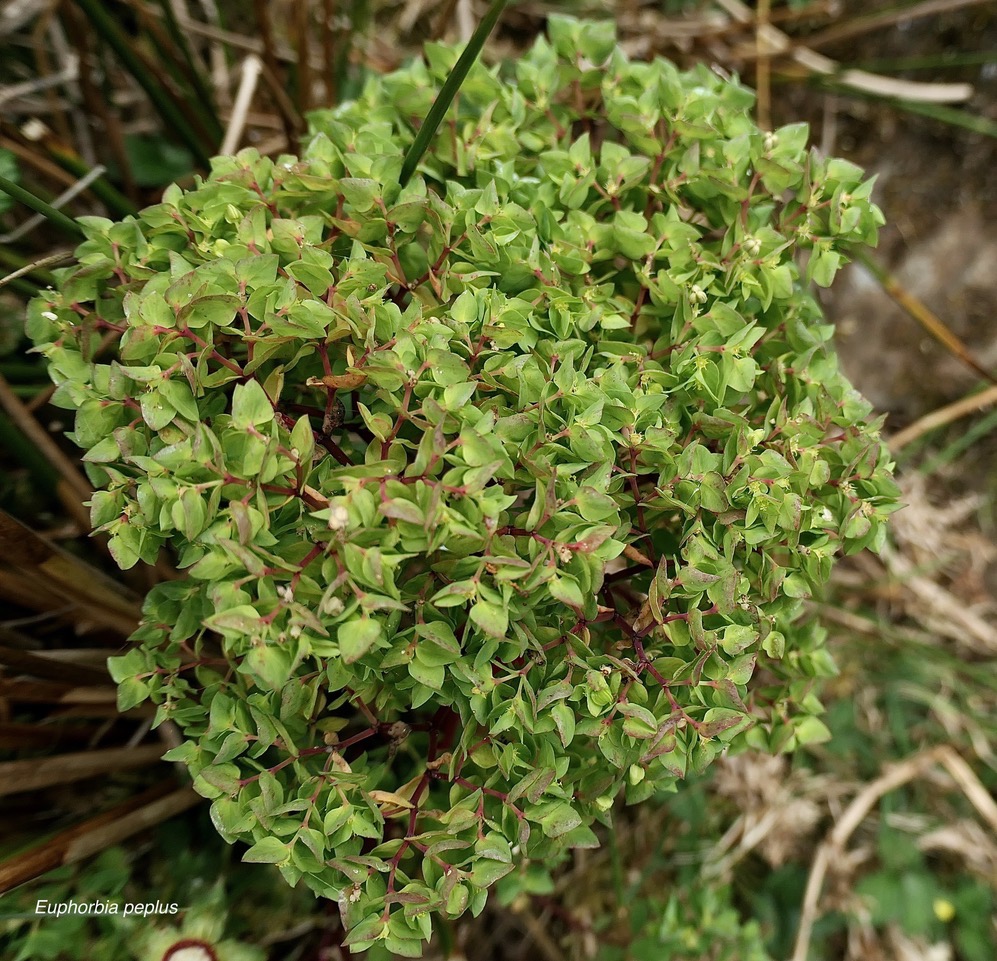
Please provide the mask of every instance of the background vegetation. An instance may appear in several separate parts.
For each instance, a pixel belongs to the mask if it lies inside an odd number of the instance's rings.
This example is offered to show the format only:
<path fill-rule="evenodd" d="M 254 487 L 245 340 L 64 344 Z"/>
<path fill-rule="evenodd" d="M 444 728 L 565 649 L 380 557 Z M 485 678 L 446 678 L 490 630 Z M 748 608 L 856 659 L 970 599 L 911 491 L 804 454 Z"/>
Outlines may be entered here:
<path fill-rule="evenodd" d="M 882 557 L 851 559 L 813 609 L 830 631 L 839 674 L 826 691 L 832 740 L 792 760 L 748 755 L 722 764 L 672 798 L 618 811 L 617 828 L 598 851 L 579 852 L 561 867 L 553 887 L 527 866 L 514 894 L 493 898 L 482 917 L 439 932 L 437 958 L 879 958 L 986 961 L 994 956 L 997 864 L 995 623 L 996 341 L 989 323 L 997 256 L 994 137 L 997 132 L 997 15 L 990 4 L 959 0 L 910 4 L 667 2 L 522 4 L 507 8 L 485 58 L 511 57 L 531 42 L 552 10 L 614 17 L 631 55 L 663 54 L 685 66 L 702 60 L 757 87 L 762 126 L 810 119 L 815 140 L 827 153 L 844 153 L 881 175 L 877 198 L 889 220 L 881 248 L 827 303 L 841 330 L 846 369 L 884 412 L 908 507 L 894 517 L 892 542 Z M 487 5 L 475 2 L 337 3 L 331 2 L 20 0 L 0 9 L 0 185 L 0 262 L 8 275 L 0 294 L 0 747 L 0 792 L 5 824 L 0 859 L 0 950 L 13 958 L 160 957 L 178 940 L 204 937 L 226 958 L 336 958 L 337 911 L 287 888 L 217 840 L 198 798 L 160 757 L 170 728 L 149 732 L 151 712 L 141 707 L 119 716 L 104 663 L 133 629 L 142 592 L 157 579 L 176 577 L 166 556 L 154 569 L 117 573 L 79 504 L 90 497 L 37 357 L 25 353 L 22 306 L 76 242 L 67 224 L 47 210 L 37 219 L 24 202 L 33 198 L 70 215 L 119 216 L 155 201 L 169 182 L 188 183 L 210 155 L 252 145 L 269 154 L 293 151 L 307 111 L 355 94 L 367 72 L 391 69 L 431 37 L 466 38 Z M 135 924 L 26 917 L 39 897 L 181 901 L 183 920 Z"/>

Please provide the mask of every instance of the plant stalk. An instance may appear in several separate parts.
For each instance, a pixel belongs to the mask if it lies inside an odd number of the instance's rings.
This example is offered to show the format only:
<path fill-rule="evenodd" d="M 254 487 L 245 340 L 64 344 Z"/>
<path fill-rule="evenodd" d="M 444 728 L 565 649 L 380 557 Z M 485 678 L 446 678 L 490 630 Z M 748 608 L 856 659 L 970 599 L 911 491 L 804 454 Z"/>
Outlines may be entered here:
<path fill-rule="evenodd" d="M 425 120 L 403 160 L 399 181 L 402 188 L 407 184 L 430 143 L 461 85 L 478 57 L 489 35 L 497 23 L 508 0 L 494 0 L 444 83 Z"/>

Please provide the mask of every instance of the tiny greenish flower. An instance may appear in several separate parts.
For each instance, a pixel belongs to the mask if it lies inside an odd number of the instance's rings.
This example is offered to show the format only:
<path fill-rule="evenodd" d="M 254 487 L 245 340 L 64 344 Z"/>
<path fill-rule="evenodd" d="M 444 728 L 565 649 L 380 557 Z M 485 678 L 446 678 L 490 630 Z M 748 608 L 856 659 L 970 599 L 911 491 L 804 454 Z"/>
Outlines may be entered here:
<path fill-rule="evenodd" d="M 340 505 L 334 505 L 329 509 L 328 518 L 328 526 L 331 531 L 341 531 L 346 529 L 349 524 L 349 514 L 347 509 Z"/>
<path fill-rule="evenodd" d="M 811 283 L 826 287 L 854 248 L 875 242 L 882 218 L 858 167 L 808 151 L 803 124 L 763 134 L 751 120 L 752 92 L 701 67 L 685 73 L 663 59 L 639 64 L 617 47 L 612 25 L 551 16 L 549 33 L 503 75 L 476 64 L 412 178 L 399 187 L 403 158 L 458 52 L 434 44 L 423 61 L 369 81 L 356 101 L 314 113 L 301 157 L 217 156 L 207 177 L 120 223 L 83 217 L 84 244 L 29 309 L 28 333 L 47 362 L 94 488 L 90 514 L 121 568 L 154 562 L 166 545 L 185 577 L 154 587 L 128 652 L 109 661 L 123 711 L 150 700 L 185 736 L 166 757 L 185 763 L 221 837 L 340 907 L 350 949 L 417 957 L 437 918 L 479 913 L 497 881 L 516 895 L 521 863 L 553 867 L 574 848 L 594 847 L 617 799 L 645 802 L 726 752 L 781 749 L 823 736 L 813 682 L 834 672 L 820 627 L 800 617 L 804 601 L 828 580 L 834 555 L 882 546 L 898 494 L 871 409 L 841 375 Z"/>
<path fill-rule="evenodd" d="M 335 617 L 342 613 L 345 608 L 343 600 L 336 596 L 329 596 L 322 604 L 322 613 L 330 616 Z"/>

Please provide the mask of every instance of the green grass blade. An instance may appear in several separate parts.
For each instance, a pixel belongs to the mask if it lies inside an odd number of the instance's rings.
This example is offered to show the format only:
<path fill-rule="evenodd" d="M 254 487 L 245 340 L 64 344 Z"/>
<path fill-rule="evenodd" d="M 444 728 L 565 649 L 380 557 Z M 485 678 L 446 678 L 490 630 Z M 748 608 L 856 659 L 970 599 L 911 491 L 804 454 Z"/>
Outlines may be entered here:
<path fill-rule="evenodd" d="M 489 9 L 481 21 L 445 82 L 404 158 L 399 180 L 403 188 L 411 177 L 451 104 L 454 97 L 480 53 L 489 35 L 499 19 L 508 0 L 494 0 Z"/>
<path fill-rule="evenodd" d="M 0 189 L 17 201 L 44 216 L 49 222 L 63 230 L 78 237 L 83 235 L 83 231 L 74 220 L 28 191 L 4 177 L 0 176 Z"/>
<path fill-rule="evenodd" d="M 224 133 L 217 111 L 215 91 L 202 74 L 200 66 L 196 61 L 187 38 L 177 20 L 171 3 L 167 0 L 157 0 L 162 11 L 166 31 L 179 50 L 187 65 L 190 82 L 211 120 L 213 131 L 220 143 Z"/>
<path fill-rule="evenodd" d="M 842 65 L 849 69 L 858 69 L 877 72 L 891 72 L 908 70 L 957 68 L 963 66 L 983 65 L 997 61 L 997 53 L 990 51 L 947 51 L 941 53 L 928 55 L 888 58 L 877 58 L 852 62 Z"/>
<path fill-rule="evenodd" d="M 956 126 L 962 127 L 976 133 L 990 137 L 997 138 L 997 121 L 959 109 L 938 104 L 933 104 L 902 100 L 886 100 L 900 109 L 918 114 Z"/>
<path fill-rule="evenodd" d="M 7 280 L 3 286 L 8 287 L 27 297 L 33 297 L 37 295 L 41 288 L 22 278 L 16 278 L 11 280 Z M 30 391 L 37 394 L 37 388 L 31 387 Z"/>
<path fill-rule="evenodd" d="M 94 29 L 108 44 L 146 93 L 169 128 L 173 129 L 191 151 L 199 163 L 205 167 L 209 166 L 209 153 L 187 120 L 143 62 L 132 49 L 127 39 L 99 0 L 77 0 Z"/>
<path fill-rule="evenodd" d="M 328 95 L 329 105 L 353 98 L 359 95 L 362 90 L 366 71 L 362 62 L 356 65 L 356 71 L 351 74 L 349 52 L 354 45 L 354 38 L 363 35 L 369 24 L 371 13 L 369 6 L 364 0 L 352 0 L 346 20 L 348 26 L 336 32 L 333 55 L 330 63 L 326 64 L 324 69 L 331 72 L 332 85 Z M 332 0 L 328 0 L 331 9 Z"/>
<path fill-rule="evenodd" d="M 969 450 L 980 440 L 997 430 L 997 409 L 974 425 L 964 434 L 948 445 L 918 469 L 925 476 L 933 474 L 941 468 L 951 463 Z"/>
<path fill-rule="evenodd" d="M 897 109 L 921 115 L 986 136 L 997 138 L 997 121 L 958 108 L 940 104 L 921 102 L 877 95 L 842 86 L 831 79 L 812 78 L 811 83 L 821 88 L 850 97 L 858 97 L 891 106 Z"/>

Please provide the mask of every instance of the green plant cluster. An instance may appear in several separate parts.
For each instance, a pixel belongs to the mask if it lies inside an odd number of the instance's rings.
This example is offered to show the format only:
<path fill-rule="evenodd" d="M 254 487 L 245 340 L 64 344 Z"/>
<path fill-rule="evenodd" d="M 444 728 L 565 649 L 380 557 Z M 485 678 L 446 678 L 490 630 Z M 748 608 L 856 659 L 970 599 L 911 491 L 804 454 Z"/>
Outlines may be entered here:
<path fill-rule="evenodd" d="M 179 750 L 224 837 L 251 843 L 245 860 L 276 863 L 287 880 L 339 900 L 354 950 L 375 946 L 416 957 L 434 916 L 481 911 L 489 887 L 523 859 L 547 861 L 569 848 L 597 844 L 593 823 L 609 823 L 617 794 L 639 802 L 740 744 L 781 751 L 827 737 L 813 683 L 834 670 L 818 630 L 792 627 L 803 599 L 827 579 L 835 553 L 879 546 L 897 494 L 870 409 L 839 372 L 809 279 L 826 286 L 851 245 L 874 242 L 881 217 L 857 166 L 807 152 L 804 124 L 764 133 L 750 120 L 751 92 L 702 68 L 683 74 L 667 61 L 632 62 L 616 47 L 612 26 L 556 18 L 510 76 L 476 64 L 411 182 L 398 185 L 402 157 L 459 51 L 432 44 L 422 61 L 369 83 L 358 101 L 316 115 L 304 158 L 264 159 L 252 150 L 214 160 L 209 178 L 120 223 L 85 217 L 78 259 L 30 308 L 28 330 L 59 385 L 53 402 L 76 412 L 75 437 L 96 487 L 91 513 L 121 567 L 152 561 L 168 543 L 186 576 L 153 589 L 133 649 L 111 662 L 123 709 L 150 698 L 187 736 Z"/>
<path fill-rule="evenodd" d="M 634 905 L 631 923 L 638 935 L 625 950 L 602 949 L 598 961 L 621 961 L 625 959 L 706 958 L 717 961 L 774 961 L 766 949 L 760 926 L 754 921 L 742 922 L 737 911 L 730 903 L 730 889 L 712 890 L 708 888 L 695 887 L 681 898 L 673 893 L 664 905 L 653 896 Z"/>

